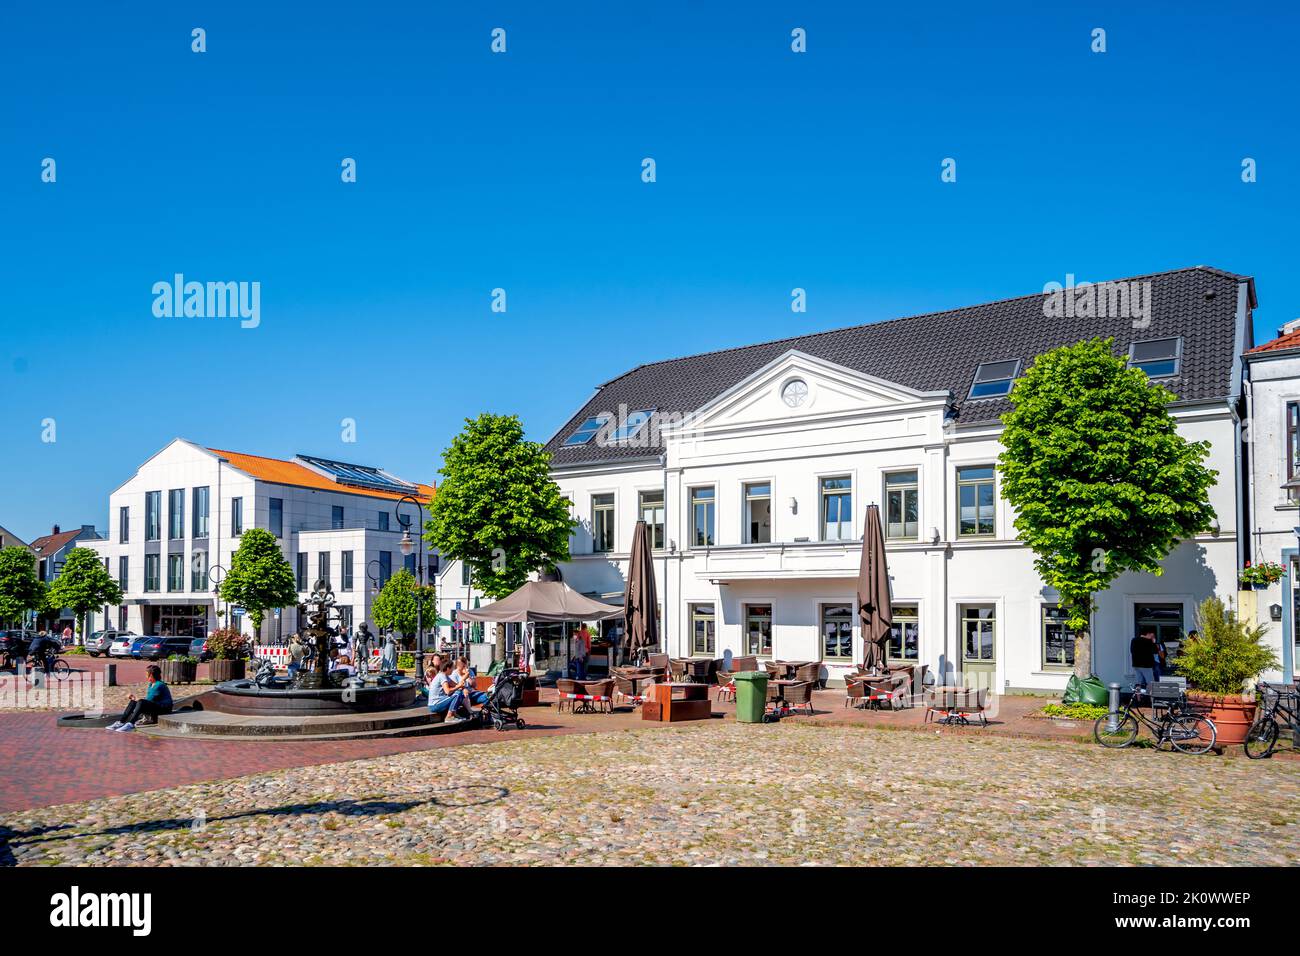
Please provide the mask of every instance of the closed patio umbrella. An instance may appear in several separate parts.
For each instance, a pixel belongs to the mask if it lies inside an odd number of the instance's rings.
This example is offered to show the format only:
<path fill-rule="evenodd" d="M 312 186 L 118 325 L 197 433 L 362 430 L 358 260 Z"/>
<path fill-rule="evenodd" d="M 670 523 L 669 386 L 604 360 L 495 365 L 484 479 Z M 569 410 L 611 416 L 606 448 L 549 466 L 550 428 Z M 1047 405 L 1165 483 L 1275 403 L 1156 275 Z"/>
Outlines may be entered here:
<path fill-rule="evenodd" d="M 625 661 L 634 661 L 638 652 L 645 648 L 659 645 L 659 623 L 657 613 L 657 599 L 648 529 L 645 520 L 639 520 L 635 527 L 628 570 L 624 601 L 625 626 L 621 644 Z"/>
<path fill-rule="evenodd" d="M 859 621 L 865 646 L 864 666 L 871 672 L 885 673 L 887 662 L 887 645 L 892 625 L 892 607 L 883 533 L 878 506 L 872 503 L 867 509 L 856 595 Z"/>

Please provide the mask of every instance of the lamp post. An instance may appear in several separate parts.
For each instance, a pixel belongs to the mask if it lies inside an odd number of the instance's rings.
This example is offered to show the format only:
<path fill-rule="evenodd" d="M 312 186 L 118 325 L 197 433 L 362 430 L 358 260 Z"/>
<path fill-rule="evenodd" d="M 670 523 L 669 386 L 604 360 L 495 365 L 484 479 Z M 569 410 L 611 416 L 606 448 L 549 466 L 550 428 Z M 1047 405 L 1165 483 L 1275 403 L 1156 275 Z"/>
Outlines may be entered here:
<path fill-rule="evenodd" d="M 425 521 L 423 507 L 418 499 L 410 495 L 403 495 L 395 506 L 395 514 L 403 532 L 399 547 L 403 555 L 408 557 L 418 549 L 410 534 L 411 516 L 402 514 L 402 504 L 409 502 L 417 507 L 420 520 L 417 567 L 417 638 L 415 656 L 415 666 L 417 687 L 423 685 L 424 634 L 423 630 L 422 607 L 425 571 L 424 562 L 423 533 Z"/>
<path fill-rule="evenodd" d="M 229 571 L 219 564 L 211 564 L 208 569 L 208 578 L 212 585 L 212 591 L 214 598 L 214 614 L 217 618 L 219 627 L 223 626 L 220 613 L 221 598 L 220 593 L 220 585 Z M 228 621 L 225 626 L 229 625 Z"/>

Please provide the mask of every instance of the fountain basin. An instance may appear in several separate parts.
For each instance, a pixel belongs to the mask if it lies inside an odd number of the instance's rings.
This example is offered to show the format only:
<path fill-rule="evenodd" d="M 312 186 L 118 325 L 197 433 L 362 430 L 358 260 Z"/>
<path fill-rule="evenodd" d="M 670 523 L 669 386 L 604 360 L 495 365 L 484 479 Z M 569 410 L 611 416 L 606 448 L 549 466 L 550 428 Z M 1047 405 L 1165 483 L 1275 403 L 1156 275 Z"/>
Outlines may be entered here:
<path fill-rule="evenodd" d="M 402 678 L 395 683 L 386 685 L 368 684 L 353 687 L 312 689 L 281 687 L 264 688 L 247 679 L 223 682 L 203 697 L 203 708 L 217 712 L 242 716 L 285 717 L 332 716 L 406 709 L 415 706 L 417 685 L 413 678 Z"/>

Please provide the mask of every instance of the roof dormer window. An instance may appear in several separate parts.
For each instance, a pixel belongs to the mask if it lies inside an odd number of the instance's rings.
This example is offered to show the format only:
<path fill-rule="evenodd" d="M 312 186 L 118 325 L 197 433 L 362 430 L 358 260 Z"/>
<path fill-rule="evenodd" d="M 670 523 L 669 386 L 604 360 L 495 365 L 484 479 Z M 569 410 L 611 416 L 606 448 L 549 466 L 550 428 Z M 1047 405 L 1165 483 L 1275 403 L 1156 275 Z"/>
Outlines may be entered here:
<path fill-rule="evenodd" d="M 1020 360 L 1006 360 L 997 362 L 981 363 L 977 368 L 968 398 L 974 399 L 1000 397 L 1008 395 L 1019 371 Z"/>
<path fill-rule="evenodd" d="M 1182 345 L 1181 337 L 1131 343 L 1128 362 L 1130 367 L 1142 369 L 1150 378 L 1176 377 L 1179 373 Z"/>

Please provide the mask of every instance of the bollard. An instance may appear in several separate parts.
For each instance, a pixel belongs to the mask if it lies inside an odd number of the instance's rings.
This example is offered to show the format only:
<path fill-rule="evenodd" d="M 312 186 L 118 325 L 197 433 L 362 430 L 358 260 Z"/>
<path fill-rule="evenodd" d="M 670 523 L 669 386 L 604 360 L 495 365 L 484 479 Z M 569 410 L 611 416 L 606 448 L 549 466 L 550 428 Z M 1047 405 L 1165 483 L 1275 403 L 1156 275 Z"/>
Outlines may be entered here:
<path fill-rule="evenodd" d="M 104 673 L 105 677 L 105 686 L 111 687 L 117 686 L 116 677 L 116 664 L 111 662 L 106 664 Z"/>
<path fill-rule="evenodd" d="M 1107 724 L 1107 731 L 1113 733 L 1118 730 L 1118 715 L 1120 707 L 1120 684 L 1113 682 L 1108 685 L 1109 693 L 1109 712 Z"/>

